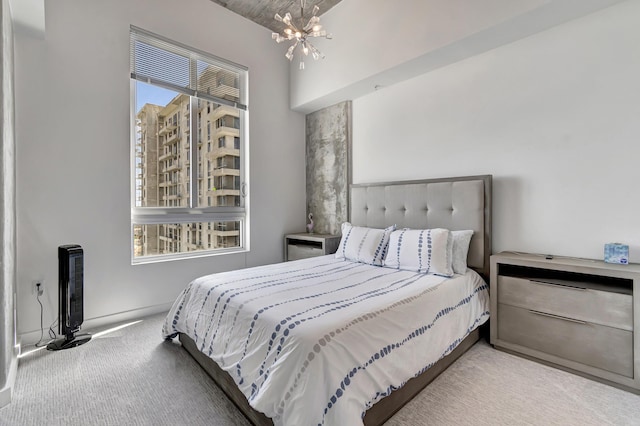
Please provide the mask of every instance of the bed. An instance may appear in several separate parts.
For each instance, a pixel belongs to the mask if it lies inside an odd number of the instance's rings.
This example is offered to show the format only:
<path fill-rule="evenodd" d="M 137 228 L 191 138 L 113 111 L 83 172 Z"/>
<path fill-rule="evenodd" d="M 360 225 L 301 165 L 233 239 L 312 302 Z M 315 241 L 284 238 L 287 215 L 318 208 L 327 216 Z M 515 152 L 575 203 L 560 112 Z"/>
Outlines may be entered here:
<path fill-rule="evenodd" d="M 481 326 L 489 317 L 487 277 L 491 250 L 491 175 L 428 180 L 351 185 L 349 223 L 342 226 L 343 236 L 338 254 L 205 276 L 191 282 L 176 301 L 165 322 L 163 336 L 170 339 L 178 335 L 183 346 L 220 386 L 251 422 L 257 425 L 354 424 L 379 425 L 385 421 L 479 339 Z M 453 231 L 473 231 L 464 269 L 454 274 L 443 258 L 438 258 L 436 247 L 451 245 Z M 414 245 L 420 246 L 420 264 L 414 262 L 407 268 L 405 250 L 414 250 Z M 355 243 L 356 235 L 366 235 L 367 242 Z M 370 251 L 363 250 L 373 237 Z M 428 246 L 428 262 L 423 263 Z"/>

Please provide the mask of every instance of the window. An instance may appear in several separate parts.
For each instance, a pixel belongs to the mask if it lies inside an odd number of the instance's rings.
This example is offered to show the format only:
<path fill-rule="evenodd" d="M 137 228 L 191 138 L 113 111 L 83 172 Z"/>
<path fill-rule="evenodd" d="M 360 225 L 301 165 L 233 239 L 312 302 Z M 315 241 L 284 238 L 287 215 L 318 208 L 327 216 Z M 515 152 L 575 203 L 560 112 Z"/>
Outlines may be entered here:
<path fill-rule="evenodd" d="M 246 68 L 168 40 L 132 26 L 130 33 L 130 63 L 132 104 L 131 171 L 132 193 L 132 263 L 140 263 L 247 250 L 246 224 L 247 218 L 245 207 L 247 199 L 246 157 L 248 142 L 246 136 L 248 125 L 247 99 L 248 75 Z M 226 136 L 234 138 L 234 151 L 223 150 L 224 145 L 207 142 L 224 140 Z M 233 170 L 212 166 L 217 164 L 234 165 Z M 219 188 L 213 185 L 214 181 L 220 183 Z M 208 146 L 203 149 L 203 140 Z"/>

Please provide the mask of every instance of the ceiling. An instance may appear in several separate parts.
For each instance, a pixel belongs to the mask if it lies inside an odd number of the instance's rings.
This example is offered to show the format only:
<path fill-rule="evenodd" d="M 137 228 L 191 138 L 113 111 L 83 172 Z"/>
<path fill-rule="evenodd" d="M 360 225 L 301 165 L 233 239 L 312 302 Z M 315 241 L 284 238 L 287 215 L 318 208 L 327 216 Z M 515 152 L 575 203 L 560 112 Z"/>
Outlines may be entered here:
<path fill-rule="evenodd" d="M 298 17 L 300 12 L 300 0 L 210 0 L 254 22 L 275 32 L 280 32 L 285 26 L 274 19 L 276 12 L 284 16 L 285 12 L 290 12 L 294 18 Z M 305 7 L 305 17 L 310 16 L 313 6 L 316 5 L 320 8 L 318 15 L 319 16 L 326 12 L 342 0 L 307 0 Z"/>
<path fill-rule="evenodd" d="M 274 19 L 276 13 L 284 14 L 289 11 L 295 19 L 300 14 L 300 0 L 210 0 L 224 7 L 231 11 L 275 32 L 279 32 L 285 27 Z M 12 10 L 13 19 L 20 29 L 44 36 L 45 20 L 44 0 L 9 0 Z M 305 15 L 310 14 L 314 4 L 319 6 L 319 16 L 326 12 L 342 0 L 306 0 Z"/>

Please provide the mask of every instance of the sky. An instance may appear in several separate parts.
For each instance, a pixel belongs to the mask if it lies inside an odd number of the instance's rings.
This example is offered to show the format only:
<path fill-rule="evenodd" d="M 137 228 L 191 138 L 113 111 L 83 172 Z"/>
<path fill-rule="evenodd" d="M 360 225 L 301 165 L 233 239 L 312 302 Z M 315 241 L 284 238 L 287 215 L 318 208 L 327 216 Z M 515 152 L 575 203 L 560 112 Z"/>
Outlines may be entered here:
<path fill-rule="evenodd" d="M 136 112 L 139 112 L 141 107 L 145 104 L 148 103 L 164 106 L 168 104 L 170 100 L 174 98 L 177 94 L 177 92 L 151 85 L 136 80 Z"/>

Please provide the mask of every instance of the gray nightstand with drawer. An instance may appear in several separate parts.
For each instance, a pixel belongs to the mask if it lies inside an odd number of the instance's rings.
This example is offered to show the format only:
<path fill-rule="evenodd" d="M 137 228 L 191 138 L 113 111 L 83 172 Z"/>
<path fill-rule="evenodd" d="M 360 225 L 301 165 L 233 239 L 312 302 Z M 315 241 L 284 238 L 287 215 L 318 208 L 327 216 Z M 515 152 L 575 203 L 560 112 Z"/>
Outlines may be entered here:
<path fill-rule="evenodd" d="M 491 308 L 490 341 L 495 347 L 617 386 L 640 394 L 640 265 L 616 265 L 597 260 L 558 257 L 549 259 L 544 256 L 513 253 L 503 253 L 491 256 L 491 276 L 490 280 Z"/>
<path fill-rule="evenodd" d="M 299 233 L 297 234 L 289 234 L 285 236 L 285 261 L 290 261 L 336 253 L 341 237 L 336 235 L 320 234 Z"/>

